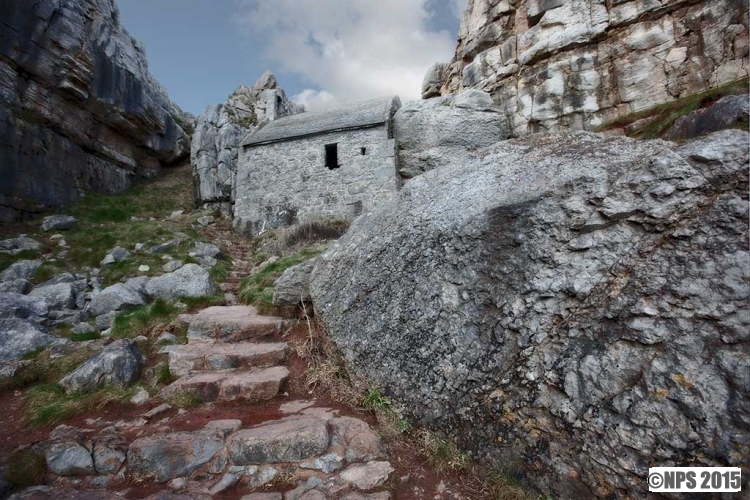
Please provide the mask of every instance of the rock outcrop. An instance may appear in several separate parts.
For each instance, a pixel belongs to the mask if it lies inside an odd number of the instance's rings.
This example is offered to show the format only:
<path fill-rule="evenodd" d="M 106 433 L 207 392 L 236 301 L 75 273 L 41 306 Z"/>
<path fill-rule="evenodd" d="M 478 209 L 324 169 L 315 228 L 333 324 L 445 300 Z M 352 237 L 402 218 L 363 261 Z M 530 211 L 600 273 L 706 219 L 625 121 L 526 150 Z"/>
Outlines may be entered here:
<path fill-rule="evenodd" d="M 425 97 L 436 95 L 435 77 L 442 71 L 446 74 L 441 91 L 444 96 L 470 87 L 490 92 L 510 119 L 515 135 L 524 135 L 542 130 L 589 129 L 624 115 L 725 84 L 749 76 L 747 3 L 740 0 L 655 1 L 623 0 L 608 2 L 601 0 L 469 0 L 468 10 L 463 15 L 455 57 L 448 69 L 432 68 L 426 78 L 423 90 Z"/>
<path fill-rule="evenodd" d="M 458 95 L 420 101 L 409 102 L 398 110 L 394 118 L 394 134 L 398 147 L 398 160 L 397 169 L 402 178 L 409 179 L 429 170 L 454 163 L 468 160 L 472 152 L 510 137 L 511 132 L 507 117 L 501 112 L 501 108 L 494 104 L 490 95 L 478 90 L 468 90 Z"/>
<path fill-rule="evenodd" d="M 149 73 L 143 47 L 119 24 L 119 12 L 114 0 L 45 0 L 33 2 L 2 0 L 0 4 L 0 176 L 0 221 L 25 218 L 41 210 L 60 206 L 75 201 L 84 191 L 93 190 L 114 193 L 125 190 L 139 178 L 154 176 L 163 164 L 169 164 L 187 156 L 190 139 L 176 119 L 184 116 L 170 101 L 165 91 Z"/>
<path fill-rule="evenodd" d="M 740 466 L 750 453 L 750 358 L 748 204 L 748 132 L 727 129 L 679 147 L 666 141 L 641 142 L 579 132 L 506 141 L 484 150 L 478 159 L 433 170 L 409 181 L 394 201 L 356 219 L 349 232 L 318 259 L 310 289 L 317 313 L 355 375 L 383 389 L 423 423 L 446 430 L 476 452 L 518 461 L 542 490 L 564 498 L 646 496 L 648 466 L 676 464 Z"/>
<path fill-rule="evenodd" d="M 251 87 L 240 85 L 224 104 L 210 106 L 198 119 L 191 146 L 191 160 L 196 191 L 196 204 L 205 208 L 221 209 L 226 215 L 231 215 L 235 196 L 235 182 L 240 142 L 247 134 L 260 127 L 267 120 L 271 121 L 280 117 L 304 112 L 304 108 L 288 100 L 283 90 L 272 73 L 267 72 Z"/>
<path fill-rule="evenodd" d="M 730 128 L 747 128 L 750 121 L 750 95 L 734 95 L 724 97 L 707 108 L 697 110 L 676 120 L 674 124 L 662 135 L 665 140 L 683 141 L 713 132 Z"/>

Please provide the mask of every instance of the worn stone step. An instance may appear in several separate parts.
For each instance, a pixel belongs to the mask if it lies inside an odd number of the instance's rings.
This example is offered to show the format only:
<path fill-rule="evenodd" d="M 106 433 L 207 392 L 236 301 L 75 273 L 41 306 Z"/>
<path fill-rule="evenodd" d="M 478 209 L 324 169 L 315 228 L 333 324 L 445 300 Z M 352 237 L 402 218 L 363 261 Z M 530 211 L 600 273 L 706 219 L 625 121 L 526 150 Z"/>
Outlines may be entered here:
<path fill-rule="evenodd" d="M 289 371 L 285 367 L 278 366 L 269 368 L 246 371 L 231 370 L 227 371 L 198 373 L 179 379 L 162 390 L 161 396 L 168 399 L 181 393 L 189 393 L 204 402 L 231 401 L 242 399 L 254 401 L 264 401 L 272 399 L 278 394 L 289 375 Z"/>
<path fill-rule="evenodd" d="M 286 357 L 289 348 L 287 343 L 244 343 L 230 344 L 210 342 L 197 342 L 186 345 L 172 345 L 163 347 L 158 353 L 168 355 L 170 372 L 173 376 L 184 377 L 193 372 L 216 371 L 244 368 L 261 368 L 273 366 L 282 363 Z"/>
<path fill-rule="evenodd" d="M 253 338 L 270 337 L 281 333 L 284 325 L 284 320 L 277 317 L 261 316 L 253 306 L 213 306 L 205 309 L 194 315 L 180 315 L 180 320 L 188 324 L 188 340 L 221 340 L 227 342 L 236 342 Z"/>

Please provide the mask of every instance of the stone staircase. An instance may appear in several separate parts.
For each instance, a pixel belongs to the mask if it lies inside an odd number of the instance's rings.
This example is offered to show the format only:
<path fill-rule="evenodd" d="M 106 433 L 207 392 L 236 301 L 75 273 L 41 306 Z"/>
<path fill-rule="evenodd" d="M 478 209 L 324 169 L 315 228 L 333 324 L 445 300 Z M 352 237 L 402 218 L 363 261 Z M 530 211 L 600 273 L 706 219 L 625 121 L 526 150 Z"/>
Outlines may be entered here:
<path fill-rule="evenodd" d="M 171 374 L 180 378 L 162 390 L 161 395 L 165 400 L 186 392 L 203 402 L 230 401 L 241 399 L 253 401 L 264 401 L 272 399 L 281 391 L 290 373 L 284 365 L 289 348 L 288 343 L 276 341 L 284 331 L 285 321 L 280 318 L 261 316 L 255 308 L 250 306 L 216 306 L 207 308 L 194 315 L 184 315 L 179 318 L 188 326 L 188 344 L 167 346 L 160 350 L 160 354 L 167 354 Z"/>

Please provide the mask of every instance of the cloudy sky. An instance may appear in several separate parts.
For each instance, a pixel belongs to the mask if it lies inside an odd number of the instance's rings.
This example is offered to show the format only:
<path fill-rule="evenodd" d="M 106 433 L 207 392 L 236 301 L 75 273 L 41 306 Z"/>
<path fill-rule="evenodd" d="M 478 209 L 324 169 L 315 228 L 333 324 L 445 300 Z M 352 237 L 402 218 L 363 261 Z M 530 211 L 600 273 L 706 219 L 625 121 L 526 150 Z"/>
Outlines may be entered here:
<path fill-rule="evenodd" d="M 338 103 L 398 93 L 404 101 L 418 98 L 424 72 L 436 61 L 450 61 L 454 51 L 460 15 L 466 0 L 213 0 L 119 0 L 123 25 L 146 46 L 151 71 L 168 90 L 172 99 L 189 112 L 200 114 L 208 104 L 223 102 L 239 83 L 252 84 L 267 68 L 273 71 L 288 94 L 312 110 Z"/>

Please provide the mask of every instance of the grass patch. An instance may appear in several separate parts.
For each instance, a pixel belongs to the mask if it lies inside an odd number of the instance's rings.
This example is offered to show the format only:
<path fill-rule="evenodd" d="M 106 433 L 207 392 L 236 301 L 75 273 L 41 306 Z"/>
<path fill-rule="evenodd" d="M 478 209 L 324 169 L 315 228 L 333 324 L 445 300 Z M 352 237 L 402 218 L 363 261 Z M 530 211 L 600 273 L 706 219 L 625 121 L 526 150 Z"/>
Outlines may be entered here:
<path fill-rule="evenodd" d="M 679 118 L 699 109 L 709 106 L 723 97 L 730 95 L 747 94 L 749 89 L 749 80 L 745 78 L 702 93 L 696 94 L 658 105 L 652 108 L 621 117 L 609 123 L 603 125 L 595 129 L 596 132 L 629 127 L 628 136 L 640 139 L 655 139 L 661 137 L 674 123 Z M 644 120 L 642 125 L 632 126 L 640 120 Z"/>
<path fill-rule="evenodd" d="M 66 375 L 70 373 L 95 353 L 92 349 L 84 348 L 54 359 L 50 358 L 49 353 L 43 350 L 27 354 L 28 359 L 34 361 L 31 365 L 20 370 L 11 378 L 0 381 L 0 392 L 21 389 L 37 383 L 48 384 L 55 384 Z"/>
<path fill-rule="evenodd" d="M 7 463 L 6 478 L 12 486 L 13 490 L 22 490 L 31 487 L 44 484 L 44 478 L 47 470 L 45 457 L 40 453 L 26 449 L 17 451 L 11 455 Z"/>
<path fill-rule="evenodd" d="M 155 378 L 157 383 L 163 385 L 168 385 L 172 383 L 176 379 L 171 373 L 169 366 L 166 364 L 158 366 L 155 372 Z"/>
<path fill-rule="evenodd" d="M 265 266 L 259 270 L 245 278 L 240 285 L 239 299 L 245 303 L 263 307 L 267 310 L 273 307 L 273 283 L 289 268 L 299 264 L 319 255 L 324 250 L 320 249 L 311 249 L 307 248 L 289 257 L 284 257 L 271 264 Z"/>
<path fill-rule="evenodd" d="M 80 333 L 71 333 L 69 336 L 70 340 L 77 342 L 81 342 L 100 339 L 101 337 L 100 333 L 96 331 L 92 332 Z"/>
<path fill-rule="evenodd" d="M 179 301 L 187 306 L 185 312 L 192 313 L 211 306 L 221 306 L 226 304 L 226 299 L 220 295 L 215 296 L 199 297 L 182 297 Z"/>
<path fill-rule="evenodd" d="M 129 311 L 119 313 L 115 318 L 112 330 L 112 336 L 116 338 L 134 338 L 140 335 L 145 335 L 149 333 L 159 326 L 171 323 L 182 310 L 172 303 L 160 298 L 150 304 L 144 305 Z"/>
<path fill-rule="evenodd" d="M 40 252 L 33 250 L 24 250 L 14 255 L 4 253 L 0 253 L 0 272 L 2 272 L 13 264 L 19 261 L 24 260 L 36 260 L 40 258 Z"/>
<path fill-rule="evenodd" d="M 469 464 L 469 458 L 467 454 L 462 453 L 454 443 L 441 437 L 434 433 L 425 429 L 421 429 L 417 434 L 417 438 L 422 452 L 428 459 L 431 465 L 439 472 L 447 469 L 455 471 L 466 471 Z"/>
<path fill-rule="evenodd" d="M 225 258 L 217 259 L 217 264 L 209 270 L 209 274 L 213 281 L 217 283 L 222 283 L 226 281 L 230 271 L 232 267 L 232 263 Z"/>
<path fill-rule="evenodd" d="M 347 232 L 351 224 L 350 219 L 335 218 L 303 222 L 264 234 L 261 238 L 265 240 L 262 244 L 266 251 L 274 255 L 283 256 L 301 247 L 306 247 L 316 242 L 338 239 Z"/>
<path fill-rule="evenodd" d="M 37 284 L 43 283 L 60 274 L 68 270 L 68 268 L 62 260 L 56 259 L 47 259 L 36 269 L 31 279 L 32 283 Z"/>
<path fill-rule="evenodd" d="M 182 391 L 167 399 L 167 403 L 174 408 L 184 409 L 189 410 L 198 407 L 202 402 L 200 398 L 196 395 L 188 391 Z"/>
<path fill-rule="evenodd" d="M 27 419 L 30 425 L 37 428 L 59 424 L 83 413 L 95 411 L 113 403 L 126 405 L 135 392 L 134 388 L 126 388 L 109 386 L 90 393 L 77 393 L 66 394 L 63 388 L 56 384 L 42 384 L 29 389 L 24 397 L 27 405 Z"/>

